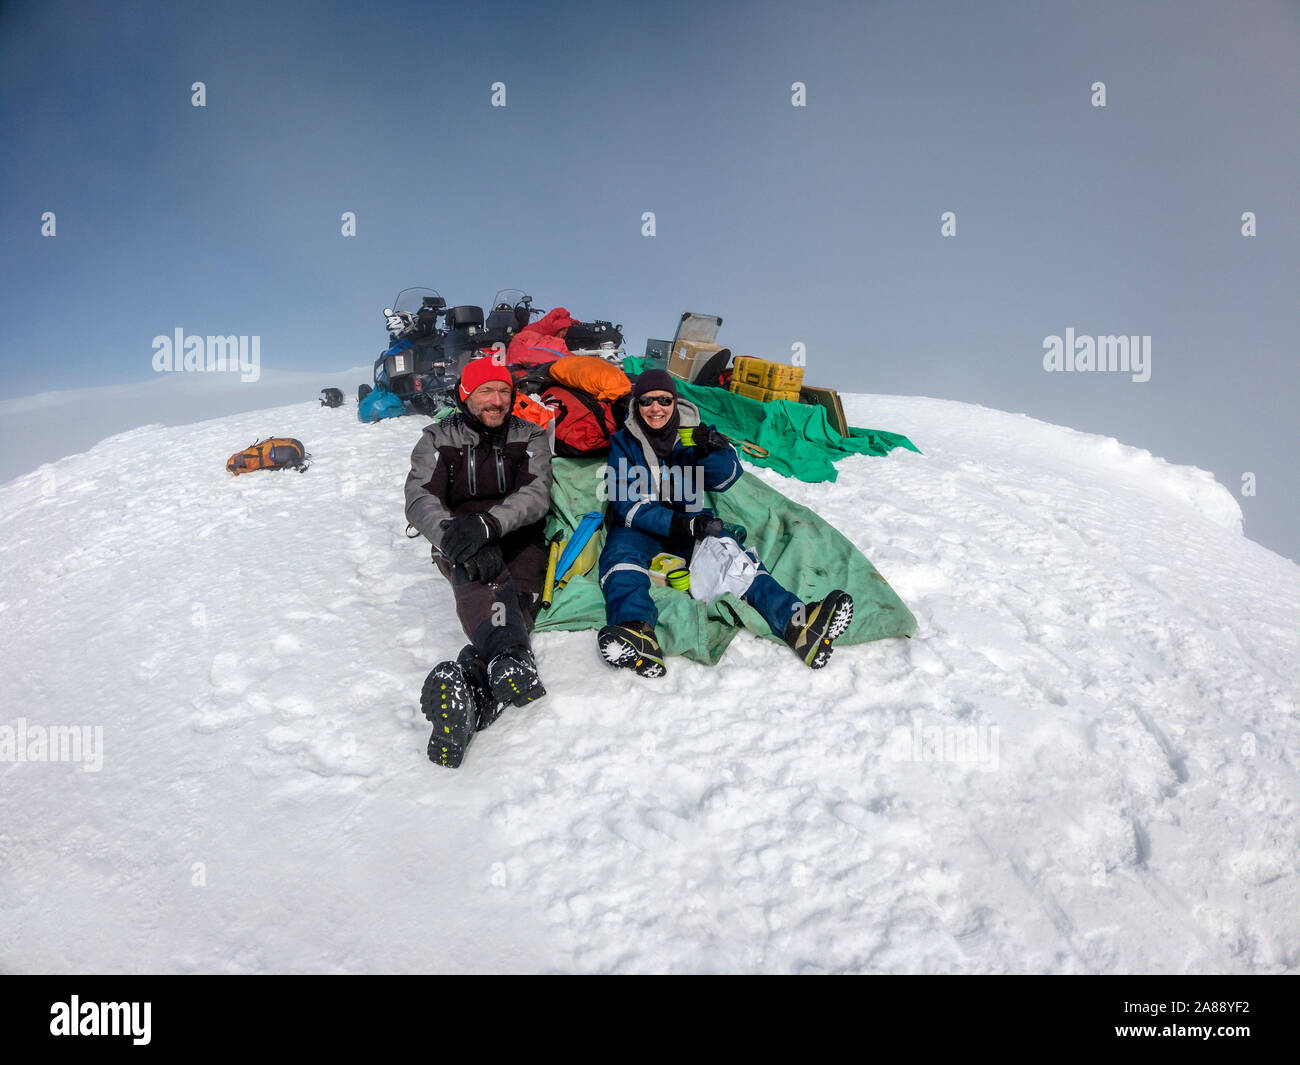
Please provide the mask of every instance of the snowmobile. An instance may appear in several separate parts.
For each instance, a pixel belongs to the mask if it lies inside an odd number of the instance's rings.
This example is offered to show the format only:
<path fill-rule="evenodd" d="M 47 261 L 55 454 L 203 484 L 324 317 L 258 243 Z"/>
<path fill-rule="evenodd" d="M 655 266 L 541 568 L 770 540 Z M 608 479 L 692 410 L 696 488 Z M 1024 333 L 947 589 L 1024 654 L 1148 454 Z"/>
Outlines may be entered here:
<path fill-rule="evenodd" d="M 493 300 L 491 313 L 485 318 L 481 307 L 469 305 L 450 308 L 446 313 L 447 332 L 443 342 L 444 357 L 453 370 L 452 385 L 458 378 L 461 370 L 467 362 L 480 355 L 498 353 L 503 357 L 513 336 L 527 326 L 532 316 L 543 312 L 531 307 L 532 298 L 519 289 L 506 289 L 497 293 Z"/>
<path fill-rule="evenodd" d="M 491 312 L 485 317 L 482 308 L 472 305 L 447 306 L 446 300 L 432 288 L 413 287 L 401 290 L 384 314 L 391 342 L 374 363 L 374 387 L 388 390 L 417 412 L 432 415 L 455 402 L 454 389 L 464 365 L 473 358 L 505 351 L 513 337 L 528 325 L 533 316 L 545 313 L 532 306 L 532 298 L 520 289 L 501 289 L 493 299 Z M 591 322 L 574 322 L 565 333 L 566 344 L 573 354 L 595 355 L 618 364 L 625 355 L 621 325 L 598 319 Z M 358 403 L 372 390 L 365 383 L 358 388 Z"/>
<path fill-rule="evenodd" d="M 475 356 L 505 351 L 511 338 L 539 312 L 531 307 L 531 297 L 518 289 L 498 291 L 486 320 L 481 307 L 470 305 L 447 306 L 446 300 L 433 289 L 416 287 L 400 290 L 391 307 L 383 309 L 391 342 L 374 363 L 374 387 L 390 391 L 417 412 L 432 415 L 454 402 L 454 388 L 464 365 Z M 372 389 L 364 384 L 358 389 L 358 402 Z"/>

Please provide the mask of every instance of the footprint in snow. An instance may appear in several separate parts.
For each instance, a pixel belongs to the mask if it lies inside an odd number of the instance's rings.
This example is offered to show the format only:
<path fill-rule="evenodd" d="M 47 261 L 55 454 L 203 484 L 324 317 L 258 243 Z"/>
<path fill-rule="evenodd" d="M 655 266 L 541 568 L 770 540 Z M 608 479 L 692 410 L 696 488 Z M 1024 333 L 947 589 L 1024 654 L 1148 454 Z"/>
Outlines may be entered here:
<path fill-rule="evenodd" d="M 264 745 L 275 754 L 295 756 L 295 766 L 321 776 L 371 776 L 376 770 L 376 764 L 364 755 L 353 732 L 338 734 L 316 734 L 309 737 L 290 727 L 280 726 L 268 730 L 264 738 Z"/>
<path fill-rule="evenodd" d="M 288 695 L 277 699 L 274 705 L 277 712 L 284 721 L 292 721 L 314 716 L 316 711 L 313 703 L 308 699 L 300 695 Z"/>
<path fill-rule="evenodd" d="M 283 633 L 276 636 L 272 642 L 272 650 L 279 655 L 291 655 L 299 653 L 302 649 L 301 643 L 293 634 Z"/>
<path fill-rule="evenodd" d="M 277 726 L 266 732 L 264 738 L 264 743 L 267 748 L 278 754 L 291 754 L 303 749 L 307 744 L 307 739 L 294 729 L 286 726 Z"/>
<path fill-rule="evenodd" d="M 937 654 L 928 641 L 914 639 L 908 643 L 906 650 L 913 667 L 933 676 L 946 676 L 952 674 L 952 668 Z"/>
<path fill-rule="evenodd" d="M 196 733 L 209 734 L 244 723 L 257 715 L 252 706 L 242 702 L 226 703 L 210 696 L 205 695 L 197 697 L 192 701 L 195 710 L 190 719 L 190 726 Z"/>
<path fill-rule="evenodd" d="M 230 695 L 237 695 L 243 693 L 253 681 L 245 669 L 245 660 L 239 655 L 232 652 L 219 652 L 213 659 L 209 669 L 209 681 L 218 692 Z"/>
<path fill-rule="evenodd" d="M 395 640 L 398 645 L 404 647 L 419 647 L 424 638 L 424 629 L 421 627 L 415 627 L 404 631 L 396 636 Z"/>

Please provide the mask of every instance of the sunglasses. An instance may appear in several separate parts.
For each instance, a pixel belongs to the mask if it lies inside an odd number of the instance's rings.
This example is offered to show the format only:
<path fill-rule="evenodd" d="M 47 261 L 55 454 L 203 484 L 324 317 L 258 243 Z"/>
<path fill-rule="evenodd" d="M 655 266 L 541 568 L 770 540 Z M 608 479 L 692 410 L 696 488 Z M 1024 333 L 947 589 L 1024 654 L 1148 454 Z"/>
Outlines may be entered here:
<path fill-rule="evenodd" d="M 666 407 L 672 406 L 675 401 L 673 397 L 669 396 L 645 396 L 637 399 L 637 405 L 642 408 L 646 408 L 656 404 Z"/>

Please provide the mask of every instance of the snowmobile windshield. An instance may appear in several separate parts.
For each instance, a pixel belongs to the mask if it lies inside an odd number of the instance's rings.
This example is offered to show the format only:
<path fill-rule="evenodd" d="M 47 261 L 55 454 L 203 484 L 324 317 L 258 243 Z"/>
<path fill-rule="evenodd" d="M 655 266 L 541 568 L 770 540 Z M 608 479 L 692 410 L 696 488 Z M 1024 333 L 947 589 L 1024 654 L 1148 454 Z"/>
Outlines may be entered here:
<path fill-rule="evenodd" d="M 493 310 L 500 309 L 513 310 L 518 304 L 522 303 L 526 306 L 531 303 L 531 298 L 521 290 L 515 289 L 506 289 L 498 292 L 494 298 L 491 306 Z"/>
<path fill-rule="evenodd" d="M 428 288 L 413 287 L 401 290 L 391 305 L 393 311 L 398 313 L 404 312 L 413 316 L 420 310 L 426 297 L 435 298 L 441 300 L 440 294 L 435 290 Z"/>

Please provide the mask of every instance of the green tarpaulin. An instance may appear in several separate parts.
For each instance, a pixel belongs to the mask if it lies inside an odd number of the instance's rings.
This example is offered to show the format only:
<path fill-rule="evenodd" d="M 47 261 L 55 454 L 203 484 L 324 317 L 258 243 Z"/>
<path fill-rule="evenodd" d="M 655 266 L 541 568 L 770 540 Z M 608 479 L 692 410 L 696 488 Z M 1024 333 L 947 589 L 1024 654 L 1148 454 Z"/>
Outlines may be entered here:
<path fill-rule="evenodd" d="M 708 493 L 709 504 L 723 520 L 743 525 L 748 532 L 746 547 L 753 548 L 776 579 L 806 602 L 817 600 L 836 587 L 848 591 L 856 602 L 853 623 L 838 644 L 865 642 L 886 637 L 909 636 L 916 630 L 915 618 L 867 558 L 849 540 L 812 511 L 792 501 L 756 477 L 744 476 L 725 493 Z M 704 605 L 682 591 L 652 586 L 652 595 L 660 612 L 657 635 L 665 652 L 709 664 L 717 663 L 740 625 L 763 637 L 774 638 L 759 612 L 730 594 Z M 605 458 L 555 459 L 551 511 L 548 517 L 548 537 L 568 534 L 587 511 L 604 511 L 602 492 Z M 588 575 L 575 577 L 556 594 L 553 606 L 540 613 L 535 630 L 595 630 L 605 624 L 604 601 L 595 567 Z M 597 533 L 603 547 L 605 527 Z"/>
<path fill-rule="evenodd" d="M 738 441 L 749 441 L 767 450 L 768 458 L 744 454 L 745 461 L 808 482 L 834 481 L 838 475 L 833 462 L 850 454 L 884 455 L 900 446 L 919 453 L 919 449 L 905 436 L 885 431 L 852 427 L 847 438 L 830 426 L 825 409 L 816 405 L 783 401 L 765 403 L 718 388 L 692 385 L 679 381 L 676 386 L 680 394 L 698 406 L 703 424 L 712 424 L 721 432 Z M 623 365 L 630 376 L 639 373 L 645 361 L 641 357 L 628 357 Z"/>

